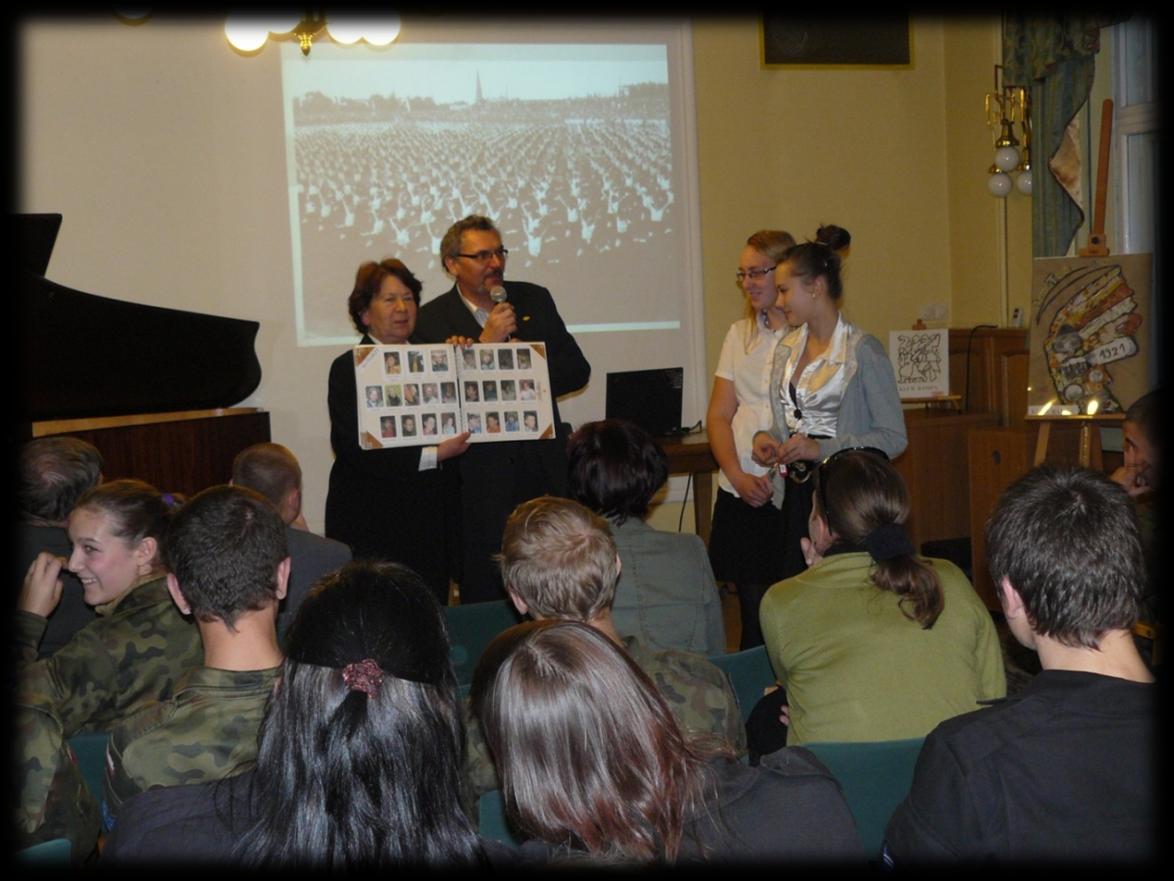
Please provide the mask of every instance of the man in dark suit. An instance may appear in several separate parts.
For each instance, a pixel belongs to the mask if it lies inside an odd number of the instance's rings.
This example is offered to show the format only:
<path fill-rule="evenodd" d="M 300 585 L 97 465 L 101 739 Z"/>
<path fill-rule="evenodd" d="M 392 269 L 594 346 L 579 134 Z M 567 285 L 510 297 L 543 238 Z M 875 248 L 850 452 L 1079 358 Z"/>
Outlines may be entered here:
<path fill-rule="evenodd" d="M 258 443 L 238 453 L 233 464 L 232 484 L 252 489 L 266 498 L 277 510 L 286 525 L 286 537 L 291 566 L 285 598 L 279 607 L 277 622 L 278 634 L 282 639 L 299 606 L 309 589 L 319 578 L 352 560 L 352 550 L 344 543 L 309 532 L 302 514 L 302 473 L 297 459 L 289 449 L 277 443 Z"/>
<path fill-rule="evenodd" d="M 421 307 L 414 340 L 424 343 L 438 343 L 457 335 L 482 343 L 499 343 L 511 340 L 544 342 L 552 393 L 555 399 L 586 386 L 591 367 L 563 322 L 548 289 L 526 282 L 504 282 L 504 268 L 508 253 L 492 220 L 472 214 L 451 226 L 439 246 L 442 265 L 455 282 L 452 289 Z M 566 481 L 565 434 L 554 402 L 555 440 L 475 444 L 450 467 L 458 467 L 461 479 L 462 545 L 461 602 L 468 603 L 506 598 L 498 566 L 493 562 L 507 517 L 518 503 L 544 494 L 563 495 Z M 490 292 L 500 285 L 506 292 L 507 300 L 495 304 Z"/>

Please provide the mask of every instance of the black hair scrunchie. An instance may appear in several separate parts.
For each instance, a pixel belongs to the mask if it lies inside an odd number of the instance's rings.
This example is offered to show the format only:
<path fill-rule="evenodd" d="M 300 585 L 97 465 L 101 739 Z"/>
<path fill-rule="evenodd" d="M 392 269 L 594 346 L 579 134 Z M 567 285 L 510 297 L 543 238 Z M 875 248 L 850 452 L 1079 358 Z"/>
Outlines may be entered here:
<path fill-rule="evenodd" d="M 878 527 L 865 536 L 861 543 L 876 562 L 882 562 L 892 559 L 905 556 L 912 556 L 916 550 L 910 541 L 903 525 L 895 523 L 889 523 Z"/>

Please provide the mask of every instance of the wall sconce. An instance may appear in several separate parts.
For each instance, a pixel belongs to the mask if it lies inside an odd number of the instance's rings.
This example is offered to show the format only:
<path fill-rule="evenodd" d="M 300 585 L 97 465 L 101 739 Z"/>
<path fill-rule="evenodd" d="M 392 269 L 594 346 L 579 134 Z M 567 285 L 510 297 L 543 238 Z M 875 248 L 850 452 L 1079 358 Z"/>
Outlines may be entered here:
<path fill-rule="evenodd" d="M 1032 174 L 1030 158 L 1031 129 L 1029 92 L 1023 86 L 1000 84 L 1002 65 L 995 65 L 995 90 L 985 95 L 984 104 L 988 126 L 1000 132 L 994 143 L 995 151 L 994 162 L 988 170 L 988 190 L 994 197 L 1005 198 L 1013 188 L 1025 196 L 1032 193 Z M 1022 141 L 1016 138 L 1015 123 L 1019 123 Z"/>
<path fill-rule="evenodd" d="M 342 45 L 351 45 L 360 41 L 379 47 L 388 45 L 397 38 L 401 26 L 399 16 L 391 15 L 375 18 L 340 15 L 327 17 L 321 14 L 309 13 L 300 18 L 294 15 L 280 16 L 266 16 L 242 14 L 229 15 L 225 25 L 225 34 L 229 43 L 238 51 L 247 54 L 258 52 L 268 40 L 297 40 L 303 55 L 308 56 L 314 38 L 325 32 L 333 41 Z"/>

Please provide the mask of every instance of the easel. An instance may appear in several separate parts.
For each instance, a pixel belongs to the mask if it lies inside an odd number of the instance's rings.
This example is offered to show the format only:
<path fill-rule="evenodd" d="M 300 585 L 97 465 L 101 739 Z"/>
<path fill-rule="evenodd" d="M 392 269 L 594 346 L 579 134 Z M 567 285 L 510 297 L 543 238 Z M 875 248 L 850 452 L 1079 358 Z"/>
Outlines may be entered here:
<path fill-rule="evenodd" d="M 1040 422 L 1035 449 L 1033 465 L 1038 466 L 1045 461 L 1053 423 L 1080 422 L 1080 431 L 1078 453 L 1078 465 L 1098 471 L 1103 470 L 1103 459 L 1100 432 L 1101 425 L 1120 424 L 1124 419 L 1124 413 L 1109 413 L 1104 414 L 1066 416 L 1030 415 L 1026 417 L 1027 422 Z"/>

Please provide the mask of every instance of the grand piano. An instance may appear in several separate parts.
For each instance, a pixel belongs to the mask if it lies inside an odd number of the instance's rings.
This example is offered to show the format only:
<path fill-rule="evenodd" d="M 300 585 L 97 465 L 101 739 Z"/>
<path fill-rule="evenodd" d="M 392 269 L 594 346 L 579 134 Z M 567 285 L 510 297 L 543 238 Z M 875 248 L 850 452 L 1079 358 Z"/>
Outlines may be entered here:
<path fill-rule="evenodd" d="M 58 214 L 15 214 L 21 264 L 18 268 L 16 338 L 18 377 L 16 441 L 65 433 L 93 442 L 104 455 L 106 478 L 139 477 L 166 491 L 188 494 L 229 479 L 234 455 L 249 444 L 270 440 L 268 413 L 257 408 L 233 407 L 258 388 L 262 371 L 254 349 L 259 322 L 127 302 L 66 287 L 44 277 L 62 217 Z"/>

